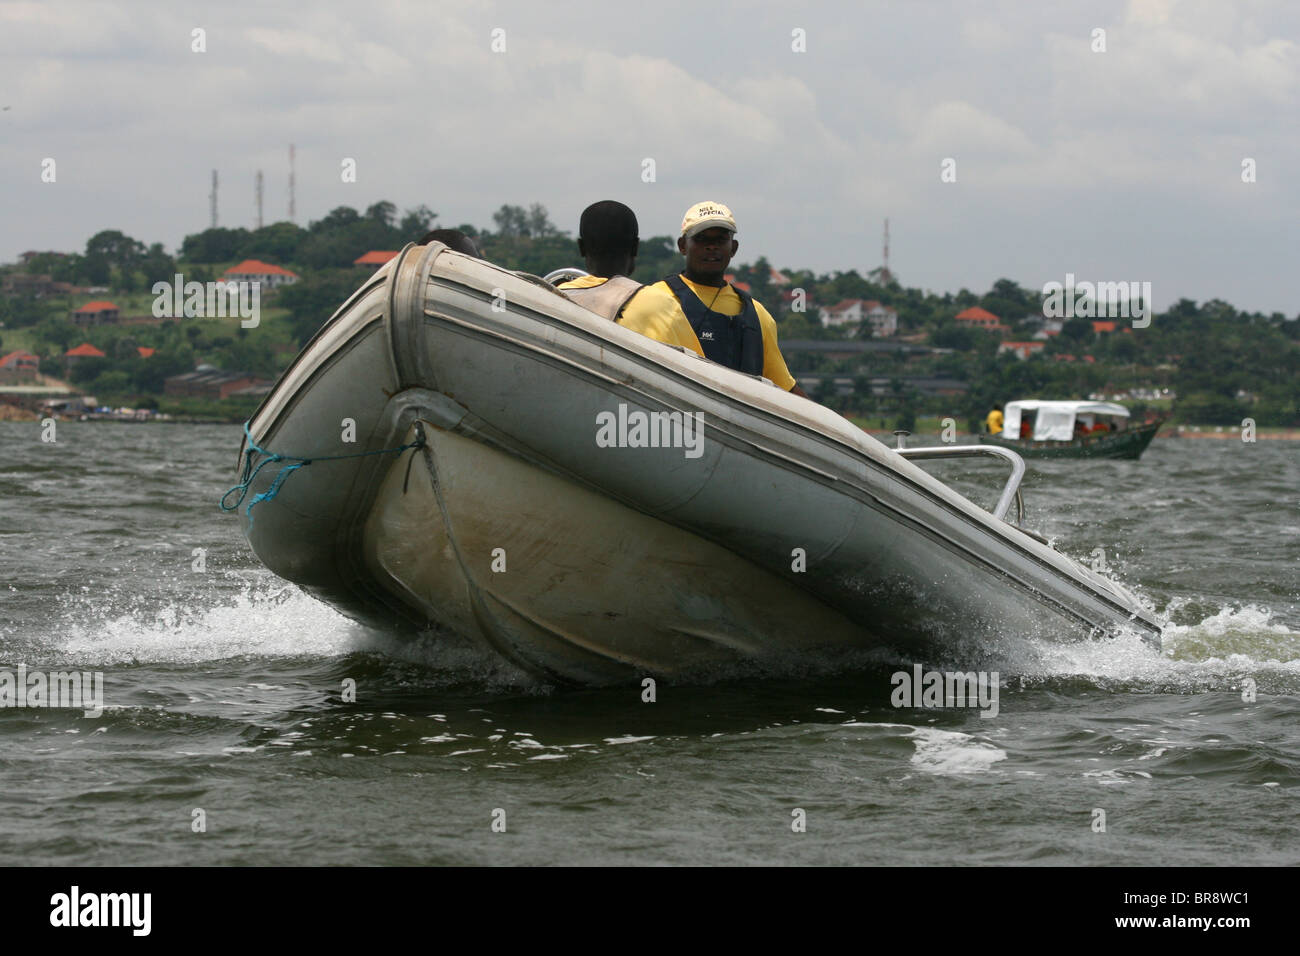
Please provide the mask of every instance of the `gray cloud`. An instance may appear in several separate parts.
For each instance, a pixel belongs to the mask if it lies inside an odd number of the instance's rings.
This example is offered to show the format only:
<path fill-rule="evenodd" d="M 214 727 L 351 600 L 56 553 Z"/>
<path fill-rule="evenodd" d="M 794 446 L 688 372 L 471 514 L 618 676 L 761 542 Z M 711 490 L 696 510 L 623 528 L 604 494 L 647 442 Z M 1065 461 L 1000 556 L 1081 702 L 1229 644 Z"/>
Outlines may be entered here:
<path fill-rule="evenodd" d="M 499 204 L 542 201 L 567 229 L 587 201 L 614 196 L 635 206 L 647 234 L 673 232 L 686 205 L 707 197 L 730 203 L 739 218 L 742 259 L 764 254 L 780 265 L 867 270 L 879 264 L 881 220 L 891 217 L 894 268 L 905 283 L 934 289 L 985 288 L 1004 275 L 1033 286 L 1064 277 L 1152 280 L 1157 308 L 1180 296 L 1225 298 L 1242 307 L 1296 314 L 1288 279 L 1296 248 L 1297 186 L 1300 12 L 1283 3 L 1137 0 L 1064 8 L 1030 2 L 825 4 L 706 7 L 674 1 L 634 8 L 572 4 L 320 3 L 306 6 L 251 3 L 150 5 L 122 2 L 0 3 L 0 159 L 0 258 L 31 248 L 80 248 L 97 229 L 115 228 L 174 249 L 184 234 L 206 226 L 209 170 L 221 170 L 221 224 L 252 225 L 254 171 L 266 170 L 268 218 L 284 217 L 287 143 L 298 144 L 298 221 L 387 197 L 403 208 L 426 202 L 448 223 L 486 223 Z M 40 160 L 58 161 L 58 183 L 39 182 Z M 940 183 L 940 161 L 956 158 L 958 182 Z M 190 30 L 206 29 L 208 52 L 190 53 Z M 357 159 L 358 182 L 340 182 L 342 158 Z M 1259 182 L 1241 183 L 1242 158 L 1257 160 Z M 806 30 L 807 53 L 791 52 L 791 30 Z M 1093 29 L 1106 29 L 1107 52 L 1091 51 Z M 657 182 L 640 181 L 645 157 L 656 161 Z M 506 30 L 506 53 L 489 49 L 496 27 Z"/>

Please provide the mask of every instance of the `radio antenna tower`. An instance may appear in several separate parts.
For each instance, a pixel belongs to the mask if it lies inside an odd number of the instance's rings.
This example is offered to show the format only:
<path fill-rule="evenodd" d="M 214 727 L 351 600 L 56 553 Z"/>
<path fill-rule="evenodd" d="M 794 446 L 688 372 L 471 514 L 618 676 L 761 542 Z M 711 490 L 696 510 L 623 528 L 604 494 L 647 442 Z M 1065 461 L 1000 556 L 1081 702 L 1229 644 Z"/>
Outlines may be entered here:
<path fill-rule="evenodd" d="M 887 284 L 891 281 L 892 277 L 889 266 L 889 220 L 887 216 L 884 221 L 883 248 L 883 260 L 881 272 L 881 284 Z"/>
<path fill-rule="evenodd" d="M 256 219 L 256 226 L 259 230 L 263 228 L 263 172 L 258 170 L 256 176 L 256 208 L 257 212 Z"/>
<path fill-rule="evenodd" d="M 210 196 L 210 228 L 216 228 L 218 224 L 218 172 L 214 169 L 212 172 L 212 180 Z"/>
<path fill-rule="evenodd" d="M 295 148 L 293 144 L 289 145 L 289 178 L 288 183 L 289 191 L 288 210 L 289 222 L 296 222 L 295 199 L 295 174 L 294 170 Z"/>

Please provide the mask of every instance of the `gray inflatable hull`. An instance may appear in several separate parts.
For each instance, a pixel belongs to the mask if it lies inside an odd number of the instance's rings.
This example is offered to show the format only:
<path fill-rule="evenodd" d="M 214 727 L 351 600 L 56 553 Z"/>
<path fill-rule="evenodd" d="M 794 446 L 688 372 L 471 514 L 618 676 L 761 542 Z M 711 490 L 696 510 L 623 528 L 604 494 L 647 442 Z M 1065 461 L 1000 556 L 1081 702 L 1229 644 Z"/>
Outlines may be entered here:
<path fill-rule="evenodd" d="M 575 683 L 609 683 L 654 674 L 677 675 L 727 662 L 803 655 L 816 649 L 923 648 L 936 642 L 994 642 L 1008 635 L 1074 640 L 1130 628 L 1157 642 L 1160 628 L 1128 591 L 976 506 L 829 410 L 781 389 L 633 333 L 577 306 L 547 286 L 434 245 L 408 247 L 361 288 L 309 343 L 249 423 L 252 439 L 269 452 L 317 459 L 287 476 L 273 498 L 240 510 L 247 540 L 267 567 L 350 616 L 379 627 L 451 632 L 471 638 L 532 672 Z M 666 447 L 644 447 L 634 424 L 701 412 L 703 440 L 691 446 L 689 432 L 665 435 Z M 267 464 L 249 488 L 249 498 L 267 491 L 282 463 Z"/>

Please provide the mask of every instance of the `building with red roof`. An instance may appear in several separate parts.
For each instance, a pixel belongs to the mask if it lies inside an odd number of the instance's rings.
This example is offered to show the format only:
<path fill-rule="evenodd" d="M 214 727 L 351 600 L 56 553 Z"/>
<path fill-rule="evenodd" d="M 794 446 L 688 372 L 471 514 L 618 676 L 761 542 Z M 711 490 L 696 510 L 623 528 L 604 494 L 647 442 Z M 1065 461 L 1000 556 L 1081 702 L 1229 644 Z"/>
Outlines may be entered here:
<path fill-rule="evenodd" d="M 85 304 L 72 312 L 69 317 L 73 323 L 82 327 L 87 327 L 102 324 L 109 324 L 117 322 L 120 317 L 119 308 L 112 302 L 101 300 L 96 300 Z"/>
<path fill-rule="evenodd" d="M 1001 323 L 999 317 L 979 306 L 974 306 L 957 313 L 954 319 L 964 327 L 975 328 L 1002 333 L 1009 331 L 1009 327 Z"/>
<path fill-rule="evenodd" d="M 1092 321 L 1091 325 L 1094 332 L 1098 334 L 1103 333 L 1110 333 L 1116 331 L 1117 323 L 1113 321 Z"/>
<path fill-rule="evenodd" d="M 998 356 L 1011 351 L 1018 359 L 1027 360 L 1031 355 L 1040 353 L 1044 350 L 1046 343 L 1041 341 L 1017 342 L 1005 341 L 1000 343 L 997 352 Z"/>
<path fill-rule="evenodd" d="M 956 314 L 955 319 L 959 322 L 968 323 L 975 326 L 991 328 L 999 324 L 1000 320 L 996 315 L 978 306 L 972 306 Z"/>
<path fill-rule="evenodd" d="M 148 358 L 155 354 L 156 350 L 155 348 L 141 346 L 137 346 L 137 352 L 141 358 Z"/>
<path fill-rule="evenodd" d="M 65 352 L 64 359 L 65 367 L 69 369 L 74 365 L 83 360 L 95 358 L 106 358 L 105 353 L 89 343 L 85 342 Z"/>
<path fill-rule="evenodd" d="M 173 397 L 194 397 L 215 400 L 223 400 L 233 395 L 262 395 L 269 391 L 272 383 L 251 373 L 239 371 L 223 371 L 207 366 L 201 366 L 194 371 L 164 379 L 164 393 Z"/>
<path fill-rule="evenodd" d="M 300 277 L 291 271 L 278 266 L 254 259 L 247 259 L 224 271 L 222 277 L 223 281 L 249 282 L 258 282 L 263 290 L 296 283 Z"/>
<path fill-rule="evenodd" d="M 355 260 L 353 264 L 356 266 L 366 266 L 376 269 L 390 261 L 394 258 L 399 255 L 399 251 L 389 251 L 371 250 Z"/>
<path fill-rule="evenodd" d="M 872 337 L 883 338 L 892 336 L 897 333 L 898 322 L 896 309 L 884 305 L 877 300 L 845 299 L 832 306 L 819 309 L 819 317 L 824 327 L 829 327 L 846 325 L 861 326 L 863 322 L 869 323 Z"/>
<path fill-rule="evenodd" d="M 0 357 L 0 384 L 16 384 L 35 381 L 39 373 L 39 356 L 24 350 L 17 350 Z"/>
<path fill-rule="evenodd" d="M 89 343 L 83 343 L 69 350 L 65 353 L 65 357 L 88 358 L 94 357 L 99 358 L 106 357 L 106 354 Z"/>

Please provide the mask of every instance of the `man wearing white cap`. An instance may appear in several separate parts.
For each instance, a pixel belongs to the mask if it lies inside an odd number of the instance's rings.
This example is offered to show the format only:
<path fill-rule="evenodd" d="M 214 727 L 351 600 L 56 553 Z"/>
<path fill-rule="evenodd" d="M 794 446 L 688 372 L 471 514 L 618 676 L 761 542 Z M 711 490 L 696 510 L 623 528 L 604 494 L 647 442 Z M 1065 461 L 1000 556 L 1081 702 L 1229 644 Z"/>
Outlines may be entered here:
<path fill-rule="evenodd" d="M 738 249 L 735 218 L 727 207 L 717 202 L 703 202 L 690 207 L 682 222 L 678 248 L 686 258 L 685 269 L 651 286 L 651 291 L 670 295 L 638 296 L 626 305 L 619 323 L 654 338 L 661 338 L 660 328 L 679 327 L 683 316 L 696 336 L 699 352 L 725 366 L 751 374 L 761 374 L 789 392 L 807 397 L 791 375 L 777 345 L 777 324 L 765 307 L 725 280 L 726 269 Z"/>

